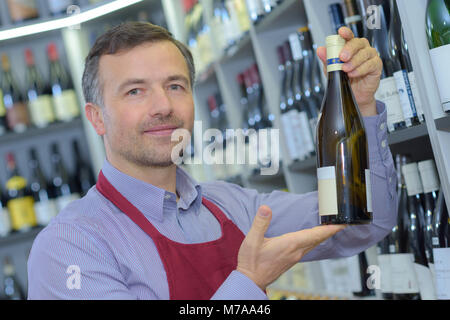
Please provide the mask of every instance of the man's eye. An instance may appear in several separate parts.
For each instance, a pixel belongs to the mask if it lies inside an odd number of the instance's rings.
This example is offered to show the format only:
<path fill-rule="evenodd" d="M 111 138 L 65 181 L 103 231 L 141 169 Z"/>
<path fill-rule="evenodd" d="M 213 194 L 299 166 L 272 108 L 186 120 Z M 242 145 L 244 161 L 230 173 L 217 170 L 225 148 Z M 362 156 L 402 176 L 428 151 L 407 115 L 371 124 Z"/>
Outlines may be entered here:
<path fill-rule="evenodd" d="M 170 87 L 171 90 L 180 90 L 184 88 L 180 85 L 176 84 L 171 84 Z"/>
<path fill-rule="evenodd" d="M 126 94 L 131 95 L 136 95 L 140 93 L 140 89 L 133 89 L 127 92 L 129 93 Z"/>

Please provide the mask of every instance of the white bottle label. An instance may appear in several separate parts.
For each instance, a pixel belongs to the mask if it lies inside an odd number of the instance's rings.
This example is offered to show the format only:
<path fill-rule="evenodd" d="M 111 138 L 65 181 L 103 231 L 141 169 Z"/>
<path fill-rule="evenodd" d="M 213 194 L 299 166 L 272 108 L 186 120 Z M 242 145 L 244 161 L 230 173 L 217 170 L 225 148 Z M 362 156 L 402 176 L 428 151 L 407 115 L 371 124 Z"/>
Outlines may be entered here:
<path fill-rule="evenodd" d="M 6 208 L 4 208 L 0 207 L 0 237 L 7 236 L 11 231 L 11 223 L 10 219 L 9 214 Z"/>
<path fill-rule="evenodd" d="M 422 101 L 420 95 L 417 85 L 416 79 L 414 71 L 410 71 L 408 75 L 409 80 L 414 100 L 417 113 L 418 116 L 420 121 L 423 122 L 424 120 L 424 114 L 422 105 Z"/>
<path fill-rule="evenodd" d="M 384 293 L 392 293 L 392 292 L 391 263 L 390 254 L 381 254 L 379 255 L 378 256 L 378 262 L 380 269 L 381 274 L 380 275 L 380 283 L 381 291 Z"/>
<path fill-rule="evenodd" d="M 48 201 L 43 201 L 35 202 L 34 204 L 34 208 L 35 210 L 37 223 L 42 226 L 48 225 L 48 224 L 53 217 L 57 215 L 57 208 L 56 204 L 54 200 L 46 200 Z"/>
<path fill-rule="evenodd" d="M 319 210 L 319 216 L 334 215 L 338 215 L 338 209 L 337 190 L 336 179 L 335 166 L 330 166 L 324 167 L 317 168 L 318 188 Z"/>
<path fill-rule="evenodd" d="M 413 254 L 406 253 L 404 254 L 392 254 L 390 258 L 391 258 L 391 266 L 392 292 L 395 294 L 402 294 L 419 293 L 419 288 L 416 273 L 414 266 L 414 258 Z"/>
<path fill-rule="evenodd" d="M 302 52 L 299 38 L 297 33 L 294 33 L 289 35 L 289 40 L 291 48 L 293 59 L 296 61 L 302 59 Z"/>
<path fill-rule="evenodd" d="M 450 44 L 448 44 L 443 46 L 436 48 L 430 50 L 430 55 L 438 88 L 440 94 L 441 102 L 443 105 L 444 111 L 450 111 L 450 85 L 449 87 L 450 79 L 450 63 L 449 59 L 450 53 Z"/>
<path fill-rule="evenodd" d="M 302 131 L 299 112 L 296 110 L 292 110 L 288 112 L 288 114 L 290 119 L 294 137 L 294 142 L 295 140 L 296 147 L 299 151 L 300 156 L 300 160 L 304 160 L 306 157 L 307 153 L 306 142 L 305 138 L 302 134 Z"/>
<path fill-rule="evenodd" d="M 434 248 L 433 251 L 434 262 L 435 272 L 435 277 L 436 291 L 437 299 L 446 299 L 446 300 L 450 299 L 450 248 Z"/>
<path fill-rule="evenodd" d="M 375 98 L 385 103 L 387 111 L 387 116 L 388 128 L 391 133 L 394 129 L 394 124 L 404 121 L 403 113 L 395 81 L 394 77 L 388 77 L 380 81 L 379 87 L 375 94 Z"/>
<path fill-rule="evenodd" d="M 310 125 L 306 112 L 303 111 L 298 113 L 299 123 L 300 128 L 299 129 L 303 138 L 304 145 L 305 149 L 308 153 L 311 153 L 315 151 L 315 147 Z"/>
<path fill-rule="evenodd" d="M 289 113 L 285 113 L 281 115 L 281 120 L 283 127 L 284 132 L 285 134 L 286 142 L 288 149 L 289 155 L 292 160 L 299 159 L 300 157 L 300 150 L 298 150 L 296 146 L 294 132 L 292 127 L 291 124 L 290 114 Z"/>
<path fill-rule="evenodd" d="M 55 107 L 56 119 L 63 121 L 69 121 L 76 117 L 80 114 L 80 109 L 77 101 L 76 94 L 74 90 L 63 90 L 60 95 L 53 95 L 53 102 Z"/>
<path fill-rule="evenodd" d="M 415 107 L 413 101 L 411 104 L 410 96 L 412 97 L 411 89 L 407 78 L 407 74 L 405 70 L 401 70 L 394 73 L 394 77 L 396 82 L 404 118 L 407 126 L 411 126 L 412 124 L 411 120 L 414 116 L 415 111 Z"/>
<path fill-rule="evenodd" d="M 423 187 L 424 194 L 425 193 L 429 193 L 434 191 L 438 191 L 440 188 L 439 178 L 438 177 L 437 172 L 434 161 L 432 160 L 426 160 L 424 161 L 418 162 L 418 167 Z"/>
<path fill-rule="evenodd" d="M 371 176 L 370 169 L 365 169 L 365 173 L 366 191 L 367 207 L 367 211 L 369 212 L 373 212 L 372 205 L 372 197 L 371 180 Z"/>
<path fill-rule="evenodd" d="M 429 268 L 420 264 L 414 263 L 416 274 L 418 281 L 421 298 L 423 300 L 434 300 L 436 299 L 435 288 L 434 289 L 432 274 Z"/>
<path fill-rule="evenodd" d="M 36 96 L 31 99 L 30 100 L 28 105 L 33 123 L 38 127 L 43 127 L 55 120 L 55 116 L 53 111 L 52 100 L 50 95 L 42 95 L 40 96 Z"/>
<path fill-rule="evenodd" d="M 423 189 L 422 184 L 420 177 L 417 163 L 410 163 L 402 166 L 402 172 L 404 176 L 408 196 L 413 196 L 418 194 L 423 193 Z"/>

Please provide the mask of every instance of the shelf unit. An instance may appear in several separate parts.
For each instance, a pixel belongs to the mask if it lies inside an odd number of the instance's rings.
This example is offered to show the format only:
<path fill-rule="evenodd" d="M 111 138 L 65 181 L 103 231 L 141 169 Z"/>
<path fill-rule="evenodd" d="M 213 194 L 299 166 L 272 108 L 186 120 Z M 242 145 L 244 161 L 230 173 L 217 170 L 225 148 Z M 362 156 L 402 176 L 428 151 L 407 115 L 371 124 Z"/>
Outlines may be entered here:
<path fill-rule="evenodd" d="M 4 159 L 4 154 L 9 151 L 14 151 L 21 172 L 26 178 L 30 176 L 27 162 L 29 148 L 34 147 L 38 150 L 41 167 L 47 177 L 51 171 L 51 164 L 49 154 L 51 142 L 58 142 L 63 159 L 68 171 L 72 172 L 75 166 L 70 143 L 72 139 L 78 139 L 80 149 L 83 155 L 89 158 L 95 174 L 99 172 L 102 166 L 105 155 L 102 140 L 94 131 L 84 115 L 84 100 L 81 87 L 81 79 L 84 68 L 84 60 L 96 36 L 103 30 L 105 25 L 109 25 L 135 18 L 139 12 L 145 11 L 151 22 L 167 27 L 165 16 L 169 14 L 167 4 L 170 0 L 161 1 L 155 0 L 105 0 L 95 4 L 88 4 L 88 0 L 78 0 L 81 7 L 82 23 L 79 28 L 68 28 L 72 23 L 69 17 L 62 15 L 52 17 L 49 13 L 45 0 L 37 0 L 40 18 L 19 24 L 12 24 L 7 17 L 6 1 L 0 1 L 0 53 L 6 53 L 10 56 L 13 71 L 19 84 L 24 83 L 25 67 L 23 56 L 23 52 L 26 47 L 32 47 L 37 62 L 37 66 L 44 78 L 48 80 L 48 70 L 39 65 L 39 61 L 46 61 L 45 46 L 51 41 L 56 43 L 62 64 L 67 68 L 71 75 L 79 103 L 81 116 L 68 123 L 54 123 L 45 128 L 30 127 L 23 133 L 6 133 L 0 137 L 0 183 L 4 182 L 6 178 Z M 36 227 L 26 232 L 20 233 L 15 232 L 0 239 L 0 262 L 6 254 L 11 257 L 20 283 L 26 290 L 27 286 L 27 261 L 29 252 L 35 236 L 41 231 L 43 227 Z M 0 273 L 0 282 L 3 282 L 2 273 Z M 176 10 L 170 13 L 175 17 Z"/>
<path fill-rule="evenodd" d="M 257 63 L 265 93 L 268 109 L 276 116 L 274 128 L 280 128 L 280 115 L 278 105 L 280 82 L 275 48 L 288 38 L 288 35 L 303 26 L 309 26 L 315 45 L 324 46 L 326 35 L 334 34 L 328 14 L 328 6 L 337 0 L 286 0 L 257 24 L 251 26 L 249 33 L 242 36 L 237 44 L 223 53 L 219 52 L 212 63 L 199 72 L 194 92 L 195 96 L 197 120 L 208 121 L 208 110 L 205 98 L 216 90 L 220 92 L 226 105 L 227 116 L 230 128 L 237 128 L 242 121 L 239 99 L 239 90 L 235 80 L 238 73 L 253 62 Z M 405 31 L 425 113 L 426 123 L 390 133 L 387 141 L 393 154 L 408 154 L 412 161 L 435 160 L 448 208 L 450 209 L 450 116 L 444 114 L 441 107 L 428 53 L 425 35 L 425 18 L 426 0 L 397 0 Z M 260 179 L 245 172 L 241 173 L 243 185 L 263 192 L 267 192 L 267 184 L 277 179 L 284 181 L 289 192 L 302 193 L 313 191 L 317 189 L 315 157 L 302 161 L 290 162 L 282 129 L 280 130 L 280 151 L 282 162 L 279 173 L 272 178 L 266 177 Z M 284 276 L 272 286 L 274 290 L 349 298 L 353 296 L 343 294 L 337 295 L 324 292 L 324 281 L 319 272 L 319 262 L 306 262 L 312 285 L 308 290 L 280 285 Z M 202 179 L 211 180 L 217 178 L 207 165 L 203 165 Z M 376 250 L 374 246 L 366 251 L 370 264 L 377 264 Z M 203 4 L 210 5 L 209 1 L 203 0 Z M 278 186 L 273 184 L 272 191 Z M 379 291 L 376 298 L 381 298 Z"/>

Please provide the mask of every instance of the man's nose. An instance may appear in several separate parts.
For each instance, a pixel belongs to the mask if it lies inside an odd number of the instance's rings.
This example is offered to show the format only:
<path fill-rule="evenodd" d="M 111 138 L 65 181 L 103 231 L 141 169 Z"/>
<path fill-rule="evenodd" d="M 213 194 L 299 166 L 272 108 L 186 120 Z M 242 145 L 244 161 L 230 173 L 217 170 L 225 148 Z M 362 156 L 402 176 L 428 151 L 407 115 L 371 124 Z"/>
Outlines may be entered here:
<path fill-rule="evenodd" d="M 173 110 L 172 104 L 167 92 L 168 91 L 161 87 L 152 89 L 150 108 L 149 112 L 152 117 L 164 117 L 169 115 Z"/>

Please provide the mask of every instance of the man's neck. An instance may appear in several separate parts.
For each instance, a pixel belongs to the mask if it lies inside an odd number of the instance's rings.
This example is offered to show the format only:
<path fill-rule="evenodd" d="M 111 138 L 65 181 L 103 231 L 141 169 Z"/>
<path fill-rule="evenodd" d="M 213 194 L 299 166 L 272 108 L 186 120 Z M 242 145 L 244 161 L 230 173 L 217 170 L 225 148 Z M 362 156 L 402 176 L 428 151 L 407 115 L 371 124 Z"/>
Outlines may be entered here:
<path fill-rule="evenodd" d="M 178 195 L 176 191 L 176 164 L 167 167 L 147 166 L 141 166 L 131 163 L 127 161 L 121 161 L 107 157 L 108 162 L 117 169 L 122 172 L 132 177 L 145 182 L 153 185 L 157 187 L 176 194 L 177 200 L 179 199 Z"/>

